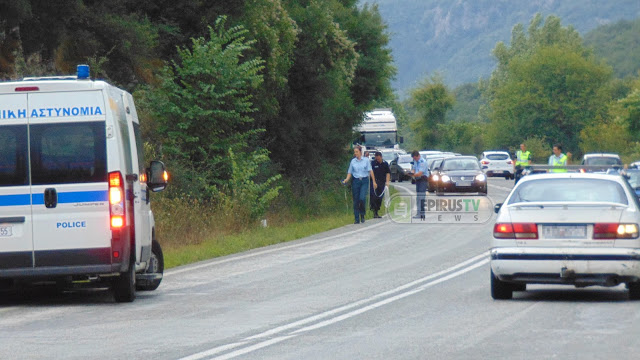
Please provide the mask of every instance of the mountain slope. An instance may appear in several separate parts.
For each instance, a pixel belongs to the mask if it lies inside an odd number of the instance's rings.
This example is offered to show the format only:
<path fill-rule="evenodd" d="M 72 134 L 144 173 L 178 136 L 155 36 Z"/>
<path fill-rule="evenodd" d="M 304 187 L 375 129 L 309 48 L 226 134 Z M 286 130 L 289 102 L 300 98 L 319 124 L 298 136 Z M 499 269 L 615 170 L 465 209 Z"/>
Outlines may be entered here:
<path fill-rule="evenodd" d="M 389 30 L 392 35 L 390 44 L 398 70 L 398 74 L 394 86 L 403 96 L 405 91 L 415 86 L 418 80 L 434 72 L 440 72 L 448 85 L 453 86 L 468 82 L 476 82 L 479 78 L 489 76 L 495 65 L 491 52 L 498 41 L 509 42 L 511 30 L 516 23 L 523 23 L 527 27 L 534 14 L 539 12 L 546 16 L 552 14 L 560 17 L 565 25 L 571 25 L 583 34 L 601 25 L 613 23 L 621 19 L 633 19 L 640 16 L 640 0 L 628 0 L 605 1 L 597 0 L 416 0 L 373 0 L 379 7 L 381 14 L 389 26 Z"/>

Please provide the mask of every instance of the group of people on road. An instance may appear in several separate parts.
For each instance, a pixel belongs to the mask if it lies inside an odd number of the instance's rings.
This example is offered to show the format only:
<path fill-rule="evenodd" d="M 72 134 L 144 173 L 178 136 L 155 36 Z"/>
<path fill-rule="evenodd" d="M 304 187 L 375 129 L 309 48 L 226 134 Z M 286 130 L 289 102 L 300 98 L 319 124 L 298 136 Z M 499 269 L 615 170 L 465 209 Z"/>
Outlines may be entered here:
<path fill-rule="evenodd" d="M 370 199 L 370 208 L 373 212 L 373 218 L 382 218 L 379 214 L 381 207 L 383 198 L 388 188 L 390 180 L 390 169 L 388 163 L 384 161 L 381 152 L 375 152 L 374 160 L 370 161 L 368 156 L 363 156 L 361 146 L 354 146 L 354 156 L 350 163 L 346 178 L 342 181 L 343 185 L 352 180 L 351 186 L 352 192 L 354 215 L 354 225 L 365 222 L 366 208 L 366 201 L 367 189 L 369 189 Z M 412 156 L 413 160 L 410 175 L 415 180 L 417 197 L 418 211 L 418 217 L 425 220 L 424 203 L 426 199 L 428 172 L 428 165 L 425 159 L 421 157 L 417 150 L 412 152 Z M 371 181 L 369 186 L 369 178 Z"/>
<path fill-rule="evenodd" d="M 351 186 L 352 192 L 354 215 L 354 224 L 365 223 L 367 193 L 370 193 L 370 208 L 373 212 L 373 218 L 382 218 L 379 214 L 381 207 L 383 198 L 388 188 L 390 180 L 390 171 L 388 163 L 382 159 L 382 152 L 376 152 L 373 160 L 369 160 L 369 156 L 363 156 L 361 146 L 354 147 L 354 156 L 350 163 L 346 178 L 342 181 L 343 185 L 352 180 Z"/>
<path fill-rule="evenodd" d="M 556 168 L 548 170 L 551 172 L 556 173 L 567 172 L 566 168 L 572 155 L 570 152 L 562 153 L 563 149 L 561 144 L 557 143 L 553 145 L 552 151 L 553 153 L 549 158 L 548 165 Z M 526 150 L 526 145 L 522 143 L 519 150 L 516 153 L 514 178 L 516 184 L 522 176 L 522 174 L 526 167 L 531 165 L 533 160 L 530 151 Z"/>

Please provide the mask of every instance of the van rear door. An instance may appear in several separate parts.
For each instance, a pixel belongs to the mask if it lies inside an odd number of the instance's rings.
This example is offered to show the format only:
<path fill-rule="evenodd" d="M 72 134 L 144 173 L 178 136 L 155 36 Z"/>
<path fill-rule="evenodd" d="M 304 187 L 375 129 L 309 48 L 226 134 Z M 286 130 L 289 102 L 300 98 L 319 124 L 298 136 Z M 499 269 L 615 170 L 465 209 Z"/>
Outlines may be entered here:
<path fill-rule="evenodd" d="M 28 97 L 30 156 L 33 202 L 32 206 L 34 266 L 39 267 L 107 265 L 111 263 L 111 234 L 109 222 L 105 113 L 104 98 L 101 91 L 30 93 Z"/>
<path fill-rule="evenodd" d="M 27 94 L 1 94 L 0 99 L 0 270 L 27 268 L 33 268 L 33 245 L 32 230 L 31 197 L 28 174 L 28 147 L 27 98 Z"/>

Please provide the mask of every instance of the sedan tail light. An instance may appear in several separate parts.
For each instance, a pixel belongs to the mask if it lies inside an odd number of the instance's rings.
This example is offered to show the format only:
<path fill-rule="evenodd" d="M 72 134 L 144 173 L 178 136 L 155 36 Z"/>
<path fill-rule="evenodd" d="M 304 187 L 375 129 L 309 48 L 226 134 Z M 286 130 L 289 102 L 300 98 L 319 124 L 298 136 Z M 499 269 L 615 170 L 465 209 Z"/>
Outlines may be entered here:
<path fill-rule="evenodd" d="M 484 160 L 480 162 L 482 163 L 480 164 L 485 165 L 487 165 L 491 162 Z"/>
<path fill-rule="evenodd" d="M 510 160 L 508 160 L 507 163 L 508 164 L 510 165 L 514 163 Z"/>
<path fill-rule="evenodd" d="M 501 239 L 538 239 L 538 234 L 537 225 L 534 223 L 496 223 L 494 226 L 494 237 Z"/>
<path fill-rule="evenodd" d="M 599 223 L 594 225 L 594 230 L 593 239 L 633 239 L 638 238 L 638 228 L 637 224 L 629 224 L 607 223 Z"/>

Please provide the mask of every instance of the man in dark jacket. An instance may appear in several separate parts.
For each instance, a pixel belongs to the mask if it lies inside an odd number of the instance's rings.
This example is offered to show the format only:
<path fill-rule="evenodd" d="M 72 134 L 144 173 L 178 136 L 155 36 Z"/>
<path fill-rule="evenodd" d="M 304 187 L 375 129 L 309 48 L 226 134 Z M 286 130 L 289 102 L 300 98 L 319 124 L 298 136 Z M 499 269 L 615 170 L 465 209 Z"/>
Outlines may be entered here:
<path fill-rule="evenodd" d="M 371 163 L 371 167 L 373 171 L 377 188 L 373 189 L 373 183 L 370 187 L 370 207 L 374 214 L 374 218 L 381 218 L 378 213 L 381 207 L 383 196 L 384 196 L 385 186 L 388 187 L 390 180 L 390 171 L 388 163 L 383 160 L 381 152 L 377 151 L 375 154 L 375 159 Z"/>

